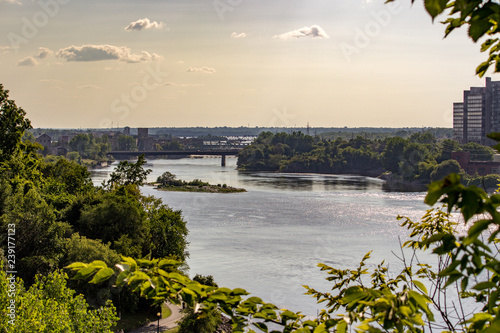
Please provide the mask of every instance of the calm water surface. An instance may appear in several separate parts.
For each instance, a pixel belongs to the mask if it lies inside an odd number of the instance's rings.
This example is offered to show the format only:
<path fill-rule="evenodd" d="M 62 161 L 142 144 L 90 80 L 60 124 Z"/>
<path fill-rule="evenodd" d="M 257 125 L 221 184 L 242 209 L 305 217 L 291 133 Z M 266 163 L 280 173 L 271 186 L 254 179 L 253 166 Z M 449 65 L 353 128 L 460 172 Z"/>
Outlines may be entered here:
<path fill-rule="evenodd" d="M 403 241 L 407 238 L 407 231 L 399 227 L 396 217 L 400 214 L 416 219 L 420 218 L 428 207 L 423 204 L 424 193 L 406 192 L 388 192 L 384 190 L 383 182 L 376 179 L 360 177 L 300 174 L 245 173 L 236 171 L 236 158 L 227 158 L 227 167 L 221 167 L 219 158 L 202 158 L 204 159 L 150 160 L 147 166 L 153 170 L 147 180 L 153 181 L 166 170 L 183 180 L 192 180 L 196 178 L 215 184 L 226 184 L 247 189 L 247 193 L 220 194 L 158 191 L 148 187 L 143 187 L 143 192 L 160 198 L 173 209 L 181 210 L 189 228 L 190 275 L 200 274 L 213 275 L 218 285 L 232 288 L 241 287 L 268 302 L 313 316 L 321 307 L 309 296 L 304 295 L 304 283 L 321 291 L 329 291 L 331 285 L 316 265 L 322 263 L 344 269 L 354 268 L 368 251 L 373 251 L 369 266 L 374 267 L 384 259 L 395 273 L 402 265 L 392 252 L 399 253 L 399 238 Z M 98 184 L 107 177 L 114 167 L 93 172 L 93 181 Z"/>

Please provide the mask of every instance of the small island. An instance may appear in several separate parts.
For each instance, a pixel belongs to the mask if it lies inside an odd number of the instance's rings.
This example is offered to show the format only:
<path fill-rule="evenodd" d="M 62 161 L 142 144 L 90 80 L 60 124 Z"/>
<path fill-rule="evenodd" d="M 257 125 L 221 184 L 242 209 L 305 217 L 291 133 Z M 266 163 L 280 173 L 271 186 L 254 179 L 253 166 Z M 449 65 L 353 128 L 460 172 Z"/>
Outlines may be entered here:
<path fill-rule="evenodd" d="M 229 193 L 246 192 L 246 189 L 232 187 L 225 184 L 221 184 L 213 185 L 202 181 L 198 179 L 188 182 L 182 180 L 176 179 L 176 175 L 169 172 L 165 172 L 160 176 L 157 179 L 156 183 L 150 185 L 156 186 L 157 190 L 170 191 L 197 192 L 216 193 Z"/>

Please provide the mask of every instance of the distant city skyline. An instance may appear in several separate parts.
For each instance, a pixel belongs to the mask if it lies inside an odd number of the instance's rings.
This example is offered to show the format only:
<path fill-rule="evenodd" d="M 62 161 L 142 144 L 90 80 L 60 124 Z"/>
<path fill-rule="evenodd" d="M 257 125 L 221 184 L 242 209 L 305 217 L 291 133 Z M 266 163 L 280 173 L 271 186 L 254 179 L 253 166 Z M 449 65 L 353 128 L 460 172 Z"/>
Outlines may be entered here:
<path fill-rule="evenodd" d="M 400 0 L 386 6 L 383 0 L 316 0 L 264 1 L 260 0 L 162 1 L 4 0 L 0 0 L 0 80 L 18 106 L 24 108 L 34 127 L 47 128 L 168 127 L 215 126 L 306 127 L 308 122 L 311 127 L 453 127 L 453 103 L 461 99 L 464 88 L 483 85 L 484 80 L 474 75 L 475 67 L 486 58 L 466 34 L 466 29 L 460 29 L 443 40 L 444 28 L 439 19 L 433 24 L 420 2 L 410 5 L 411 0 Z M 487 73 L 494 80 L 499 80 L 498 74 Z"/>

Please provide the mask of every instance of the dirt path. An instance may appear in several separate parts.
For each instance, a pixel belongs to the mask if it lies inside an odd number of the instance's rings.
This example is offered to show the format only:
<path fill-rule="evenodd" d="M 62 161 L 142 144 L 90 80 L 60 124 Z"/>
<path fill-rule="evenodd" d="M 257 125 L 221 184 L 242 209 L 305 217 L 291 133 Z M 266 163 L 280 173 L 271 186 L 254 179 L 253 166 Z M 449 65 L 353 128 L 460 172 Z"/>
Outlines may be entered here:
<path fill-rule="evenodd" d="M 160 319 L 159 324 L 159 328 L 160 332 L 173 328 L 177 326 L 177 322 L 182 318 L 183 314 L 180 306 L 174 305 L 170 303 L 166 305 L 171 309 L 172 313 L 168 318 Z M 131 333 L 150 333 L 157 332 L 158 321 L 154 321 L 138 329 L 128 332 Z"/>

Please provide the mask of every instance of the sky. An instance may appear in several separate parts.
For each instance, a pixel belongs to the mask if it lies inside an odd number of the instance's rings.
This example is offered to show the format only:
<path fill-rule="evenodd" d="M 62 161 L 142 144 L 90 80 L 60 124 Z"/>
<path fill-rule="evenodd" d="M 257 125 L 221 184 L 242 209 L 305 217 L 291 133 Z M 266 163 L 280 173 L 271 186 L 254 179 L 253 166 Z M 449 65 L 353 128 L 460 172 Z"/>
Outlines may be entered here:
<path fill-rule="evenodd" d="M 304 127 L 309 123 L 311 127 L 452 127 L 452 103 L 461 101 L 463 91 L 471 86 L 484 86 L 484 80 L 475 75 L 475 67 L 487 58 L 461 28 L 444 39 L 444 25 L 437 20 L 433 23 L 420 1 L 400 0 L 386 5 L 383 0 L 155 0 L 0 0 L 0 82 L 37 128 L 181 127 L 199 126 Z M 497 74 L 488 74 L 494 80 L 500 80 Z"/>

